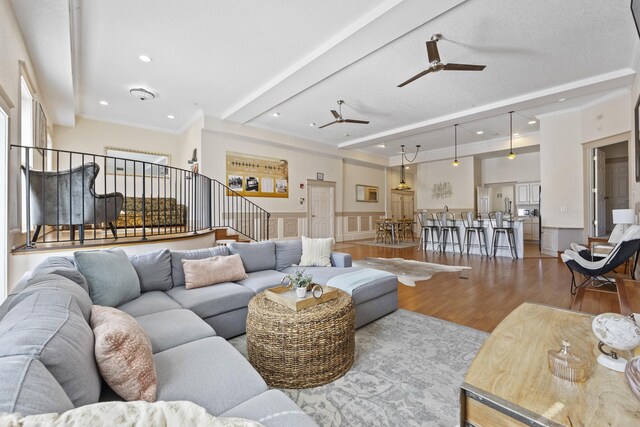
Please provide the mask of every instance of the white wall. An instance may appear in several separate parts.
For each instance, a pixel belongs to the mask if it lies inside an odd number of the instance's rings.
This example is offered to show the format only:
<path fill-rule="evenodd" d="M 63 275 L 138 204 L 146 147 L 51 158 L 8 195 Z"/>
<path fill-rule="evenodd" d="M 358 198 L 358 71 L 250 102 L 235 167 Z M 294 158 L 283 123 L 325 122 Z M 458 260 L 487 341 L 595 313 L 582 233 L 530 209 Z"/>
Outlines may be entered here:
<path fill-rule="evenodd" d="M 633 110 L 628 107 L 631 101 L 631 97 L 629 93 L 623 93 L 612 99 L 607 100 L 587 108 L 582 111 L 582 138 L 583 142 L 588 142 L 608 137 L 614 135 L 629 131 L 631 127 L 631 122 Z"/>
<path fill-rule="evenodd" d="M 515 159 L 509 159 L 505 157 L 491 158 L 482 160 L 482 183 L 487 184 L 509 182 L 535 182 L 540 180 L 540 152 L 533 152 L 531 153 L 517 154 Z"/>
<path fill-rule="evenodd" d="M 473 209 L 475 205 L 475 164 L 473 156 L 472 157 L 459 158 L 460 166 L 453 167 L 450 160 L 425 163 L 418 164 L 416 191 L 417 205 L 417 209 L 429 209 L 442 208 L 446 205 L 451 209 Z M 452 186 L 452 196 L 445 199 L 439 199 L 432 197 L 432 189 L 433 185 L 442 182 L 449 182 Z"/>
<path fill-rule="evenodd" d="M 580 111 L 570 111 L 541 117 L 540 122 L 541 143 L 540 147 L 541 185 L 544 190 L 544 201 L 541 205 L 541 214 L 544 227 L 571 228 L 584 228 L 584 220 L 583 203 L 584 199 L 583 186 L 582 116 Z"/>
<path fill-rule="evenodd" d="M 343 211 L 348 212 L 384 212 L 385 183 L 384 168 L 382 167 L 360 165 L 344 162 L 343 177 L 344 181 L 343 202 Z M 360 202 L 356 201 L 356 185 L 378 186 L 378 202 Z"/>

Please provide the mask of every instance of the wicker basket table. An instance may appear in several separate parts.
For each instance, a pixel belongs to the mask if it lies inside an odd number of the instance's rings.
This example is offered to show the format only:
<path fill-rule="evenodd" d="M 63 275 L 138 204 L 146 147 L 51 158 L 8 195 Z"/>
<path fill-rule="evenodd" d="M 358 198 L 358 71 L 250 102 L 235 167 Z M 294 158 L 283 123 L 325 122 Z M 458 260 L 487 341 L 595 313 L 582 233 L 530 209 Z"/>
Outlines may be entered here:
<path fill-rule="evenodd" d="M 353 364 L 355 349 L 355 313 L 351 298 L 347 293 L 340 291 L 337 298 L 297 312 L 271 301 L 262 293 L 253 298 L 249 304 L 246 331 L 249 360 L 270 386 L 282 388 L 309 388 L 329 383 L 343 376 Z"/>

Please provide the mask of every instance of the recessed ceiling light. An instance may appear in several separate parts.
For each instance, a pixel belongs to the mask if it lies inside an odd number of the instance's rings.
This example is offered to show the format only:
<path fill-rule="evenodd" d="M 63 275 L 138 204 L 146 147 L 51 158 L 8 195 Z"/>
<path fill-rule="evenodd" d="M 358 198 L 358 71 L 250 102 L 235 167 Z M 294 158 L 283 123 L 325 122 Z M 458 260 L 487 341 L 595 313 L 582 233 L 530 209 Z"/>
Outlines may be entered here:
<path fill-rule="evenodd" d="M 170 115 L 167 116 L 167 118 L 171 119 L 175 119 L 175 116 L 170 114 Z"/>
<path fill-rule="evenodd" d="M 409 166 L 405 166 L 406 171 L 407 170 L 411 168 Z"/>
<path fill-rule="evenodd" d="M 98 102 L 100 103 L 100 104 L 104 106 L 108 106 L 109 104 L 106 100 L 102 100 Z"/>
<path fill-rule="evenodd" d="M 309 126 L 313 127 L 317 125 L 316 124 L 315 122 L 311 122 L 310 124 L 309 122 Z"/>
<path fill-rule="evenodd" d="M 140 55 L 139 57 L 140 61 L 147 63 L 152 62 L 152 58 L 146 55 Z"/>
<path fill-rule="evenodd" d="M 351 135 L 349 133 L 345 133 L 344 135 L 345 137 L 349 137 Z"/>
<path fill-rule="evenodd" d="M 557 100 L 560 102 L 564 101 L 567 99 L 565 98 L 561 98 Z"/>
<path fill-rule="evenodd" d="M 476 134 L 478 135 L 482 135 L 484 133 L 481 129 L 480 131 L 477 131 Z"/>
<path fill-rule="evenodd" d="M 513 133 L 513 136 L 519 136 L 519 133 Z"/>
<path fill-rule="evenodd" d="M 536 120 L 532 120 L 527 123 L 530 125 L 532 125 L 537 123 L 537 122 Z"/>
<path fill-rule="evenodd" d="M 386 148 L 386 145 L 384 144 L 378 144 L 377 147 L 380 148 Z"/>
<path fill-rule="evenodd" d="M 279 117 L 280 115 L 280 113 L 276 112 L 272 113 L 272 116 L 275 117 Z"/>

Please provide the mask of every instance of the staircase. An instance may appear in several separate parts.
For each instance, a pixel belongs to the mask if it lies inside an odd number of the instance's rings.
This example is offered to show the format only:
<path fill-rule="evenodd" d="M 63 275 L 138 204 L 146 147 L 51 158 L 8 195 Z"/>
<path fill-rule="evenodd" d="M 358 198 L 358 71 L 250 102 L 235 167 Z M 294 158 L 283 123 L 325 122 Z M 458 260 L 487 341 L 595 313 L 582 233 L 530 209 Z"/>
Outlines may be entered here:
<path fill-rule="evenodd" d="M 76 245 L 91 241 L 93 245 L 108 245 L 117 239 L 146 241 L 152 238 L 183 238 L 188 234 L 196 235 L 202 232 L 214 232 L 217 240 L 256 241 L 269 240 L 270 213 L 217 180 L 192 171 L 143 161 L 86 153 L 11 145 L 11 150 L 17 151 L 25 189 L 26 229 L 42 231 L 27 233 L 24 249 L 33 249 L 37 243 L 54 244 L 60 242 Z M 75 229 L 79 230 L 79 239 L 75 241 Z"/>

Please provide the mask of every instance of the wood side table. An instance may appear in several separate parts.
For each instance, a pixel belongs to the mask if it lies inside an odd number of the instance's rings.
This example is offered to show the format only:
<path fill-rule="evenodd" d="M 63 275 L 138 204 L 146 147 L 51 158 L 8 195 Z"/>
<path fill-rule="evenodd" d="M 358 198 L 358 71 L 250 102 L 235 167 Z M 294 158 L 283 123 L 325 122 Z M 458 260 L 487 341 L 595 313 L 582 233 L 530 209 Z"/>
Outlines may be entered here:
<path fill-rule="evenodd" d="M 264 293 L 257 295 L 249 302 L 246 332 L 249 361 L 270 386 L 282 388 L 309 388 L 329 383 L 343 376 L 353 365 L 355 354 L 355 310 L 350 295 L 338 289 L 339 297 L 297 312 L 267 299 Z"/>
<path fill-rule="evenodd" d="M 569 427 L 586 426 L 615 426 L 626 427 L 640 425 L 640 401 L 631 392 L 623 374 L 608 369 L 596 363 L 598 341 L 591 331 L 592 316 L 567 310 L 524 302 L 499 324 L 476 355 L 461 387 L 461 426 L 495 427 L 508 426 L 565 426 Z M 562 339 L 567 339 L 571 344 L 573 352 L 588 360 L 591 372 L 585 383 L 574 383 L 555 377 L 548 368 L 547 351 L 560 349 Z"/>

